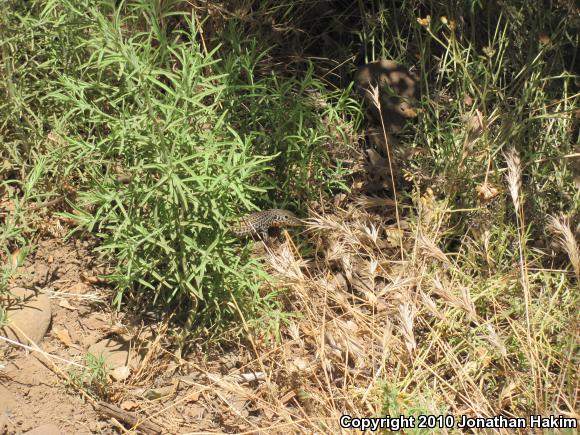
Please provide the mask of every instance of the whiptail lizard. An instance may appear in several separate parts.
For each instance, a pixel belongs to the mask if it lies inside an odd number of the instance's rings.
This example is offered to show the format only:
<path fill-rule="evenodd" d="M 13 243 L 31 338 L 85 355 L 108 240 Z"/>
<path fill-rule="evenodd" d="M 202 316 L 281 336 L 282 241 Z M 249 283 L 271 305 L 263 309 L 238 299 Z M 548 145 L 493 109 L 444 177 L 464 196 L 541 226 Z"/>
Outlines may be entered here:
<path fill-rule="evenodd" d="M 268 240 L 268 232 L 270 228 L 293 227 L 302 226 L 303 222 L 292 212 L 282 209 L 270 209 L 245 215 L 230 227 L 233 234 L 240 238 L 260 236 L 261 239 Z"/>

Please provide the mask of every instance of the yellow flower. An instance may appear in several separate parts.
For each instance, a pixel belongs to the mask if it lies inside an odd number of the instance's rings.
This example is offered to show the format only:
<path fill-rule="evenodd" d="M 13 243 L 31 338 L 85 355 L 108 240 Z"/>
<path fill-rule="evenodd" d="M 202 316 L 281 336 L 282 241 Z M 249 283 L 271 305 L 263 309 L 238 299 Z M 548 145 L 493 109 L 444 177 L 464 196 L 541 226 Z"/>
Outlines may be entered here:
<path fill-rule="evenodd" d="M 483 48 L 483 51 L 486 56 L 490 58 L 493 57 L 496 51 L 496 50 L 489 46 L 487 46 Z"/>
<path fill-rule="evenodd" d="M 431 20 L 431 16 L 429 15 L 428 15 L 424 18 L 417 18 L 417 21 L 421 26 L 426 27 L 430 25 Z"/>

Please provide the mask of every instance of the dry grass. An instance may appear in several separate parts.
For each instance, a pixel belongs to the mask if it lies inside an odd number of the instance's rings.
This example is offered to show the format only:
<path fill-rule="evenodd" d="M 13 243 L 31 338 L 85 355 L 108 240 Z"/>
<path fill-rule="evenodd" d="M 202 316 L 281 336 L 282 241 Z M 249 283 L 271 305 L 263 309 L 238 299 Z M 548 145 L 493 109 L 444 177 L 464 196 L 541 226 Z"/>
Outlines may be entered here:
<path fill-rule="evenodd" d="M 278 281 L 274 286 L 287 288 L 286 309 L 298 314 L 284 328 L 281 342 L 273 345 L 250 332 L 254 360 L 245 365 L 265 374 L 265 381 L 250 393 L 245 389 L 246 400 L 266 406 L 272 425 L 268 427 L 252 425 L 253 430 L 340 432 L 339 417 L 346 413 L 355 416 L 433 414 L 484 416 L 504 415 L 518 417 L 530 414 L 576 416 L 578 399 L 572 378 L 574 363 L 573 344 L 559 348 L 554 337 L 566 336 L 566 313 L 559 313 L 558 301 L 566 299 L 573 304 L 576 297 L 566 286 L 545 287 L 559 272 L 547 270 L 531 271 L 520 263 L 520 272 L 493 276 L 483 280 L 467 275 L 463 268 L 463 246 L 454 257 L 444 253 L 440 245 L 449 219 L 445 204 L 424 195 L 415 204 L 420 212 L 416 220 L 401 220 L 402 233 L 391 220 L 393 208 L 377 203 L 372 212 L 357 205 L 368 202 L 369 198 L 352 198 L 346 209 L 312 216 L 308 227 L 309 243 L 316 247 L 316 257 L 308 260 L 300 257 L 290 238 L 266 256 L 267 268 Z M 529 295 L 523 311 L 516 312 L 525 293 Z M 237 408 L 228 405 L 232 414 Z M 404 249 L 401 262 L 400 246 Z"/>
<path fill-rule="evenodd" d="M 507 167 L 504 193 L 493 192 L 514 204 L 516 223 L 496 222 L 496 231 L 507 235 L 508 243 L 497 238 L 492 226 L 479 238 L 453 234 L 460 244 L 449 250 L 448 235 L 453 231 L 452 215 L 463 211 L 452 209 L 445 199 L 437 199 L 429 189 L 422 195 L 414 193 L 410 202 L 397 223 L 393 200 L 356 194 L 341 200 L 342 207 L 327 205 L 312 212 L 302 238 L 304 245 L 297 246 L 286 232 L 283 243 L 266 249 L 264 260 L 267 271 L 276 279 L 263 290 L 286 289 L 282 297 L 285 311 L 290 313 L 276 338 L 245 319 L 243 323 L 247 339 L 216 355 L 199 352 L 198 357 L 174 361 L 161 344 L 164 331 L 146 347 L 150 350 L 132 384 L 147 384 L 178 368 L 191 374 L 181 378 L 171 402 L 142 403 L 141 410 L 169 429 L 182 433 L 193 427 L 207 427 L 191 433 L 212 433 L 216 427 L 231 433 L 343 433 L 338 421 L 342 415 L 362 416 L 450 414 L 475 417 L 549 415 L 579 418 L 579 387 L 576 375 L 578 332 L 578 245 L 566 219 L 550 217 L 548 230 L 556 236 L 556 246 L 567 254 L 577 277 L 564 270 L 542 266 L 553 260 L 548 253 L 529 248 L 522 211 L 525 203 L 521 188 L 521 160 L 513 150 L 505 154 Z M 494 253 L 501 242 L 511 246 L 512 268 L 501 268 Z M 191 419 L 183 411 L 192 407 L 200 410 L 200 420 Z M 118 393 L 117 402 L 135 399 L 129 392 Z M 213 428 L 200 424 L 213 414 Z M 306 244 L 312 248 L 308 257 L 301 256 Z M 509 433 L 502 429 L 494 429 L 492 433 Z M 478 260 L 486 267 L 473 267 Z M 457 428 L 441 432 L 458 433 Z M 418 428 L 407 433 L 423 433 Z"/>
<path fill-rule="evenodd" d="M 295 314 L 287 320 L 277 340 L 244 322 L 249 345 L 237 344 L 235 353 L 236 367 L 218 375 L 210 362 L 186 363 L 201 375 L 188 393 L 154 414 L 169 422 L 174 409 L 201 395 L 231 426 L 220 424 L 236 433 L 314 433 L 342 433 L 339 420 L 342 415 L 363 416 L 448 414 L 475 417 L 546 415 L 554 414 L 578 418 L 579 386 L 576 378 L 578 333 L 577 322 L 578 292 L 572 275 L 560 269 L 541 267 L 552 258 L 546 253 L 529 249 L 523 216 L 524 199 L 521 188 L 521 158 L 512 150 L 505 154 L 507 166 L 504 200 L 511 196 L 516 216 L 515 229 L 507 223 L 497 223 L 500 232 L 512 235 L 513 266 L 509 271 L 498 266 L 489 251 L 499 242 L 488 228 L 483 237 L 475 239 L 467 233 L 458 238 L 462 243 L 451 251 L 446 244 L 455 210 L 428 190 L 423 195 L 415 194 L 408 208 L 415 211 L 394 219 L 394 200 L 356 194 L 342 201 L 344 208 L 327 205 L 326 211 L 312 212 L 304 234 L 314 254 L 305 259 L 286 232 L 284 243 L 268 249 L 264 258 L 266 269 L 276 279 L 271 288 L 287 290 L 283 297 L 286 311 Z M 568 254 L 575 273 L 578 269 L 578 246 L 566 219 L 550 217 L 548 230 L 555 234 L 558 247 Z M 473 268 L 474 258 L 483 261 L 487 268 Z M 493 429 L 492 433 L 509 433 L 503 429 Z M 458 428 L 441 431 L 456 434 Z M 407 433 L 423 433 L 418 428 Z"/>
<path fill-rule="evenodd" d="M 568 218 L 562 217 L 549 216 L 547 230 L 556 237 L 556 242 L 559 248 L 567 254 L 569 258 L 577 280 L 580 281 L 580 249 L 577 241 L 570 227 L 570 222 Z"/>

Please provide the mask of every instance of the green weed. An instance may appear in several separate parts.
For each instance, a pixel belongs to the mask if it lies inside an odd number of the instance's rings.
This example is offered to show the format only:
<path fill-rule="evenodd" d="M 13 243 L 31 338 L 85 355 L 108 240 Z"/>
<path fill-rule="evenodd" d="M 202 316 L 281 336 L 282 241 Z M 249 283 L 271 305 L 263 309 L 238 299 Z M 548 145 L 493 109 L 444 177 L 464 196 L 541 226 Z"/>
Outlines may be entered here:
<path fill-rule="evenodd" d="M 271 305 L 258 295 L 260 268 L 226 231 L 229 223 L 239 215 L 258 208 L 287 207 L 300 211 L 312 196 L 347 189 L 342 177 L 349 170 L 334 159 L 328 148 L 329 134 L 346 137 L 342 124 L 324 125 L 321 116 L 338 120 L 340 107 L 356 107 L 345 92 L 327 92 L 311 67 L 300 79 L 254 74 L 269 50 L 233 33 L 224 33 L 224 45 L 237 48 L 230 53 L 215 43 L 208 49 L 200 34 L 200 23 L 180 9 L 180 3 L 120 2 L 53 1 L 11 6 L 13 13 L 6 20 L 5 62 L 7 103 L 3 108 L 5 133 L 23 173 L 31 172 L 40 157 L 45 161 L 41 183 L 47 199 L 75 189 L 76 199 L 65 216 L 78 222 L 77 231 L 91 231 L 103 240 L 99 249 L 114 259 L 118 269 L 107 279 L 116 286 L 115 307 L 128 300 L 134 306 L 146 305 L 177 313 L 177 317 L 191 326 L 222 326 L 234 319 L 267 311 Z M 24 151 L 17 146 L 25 135 L 38 142 Z M 31 29 L 32 41 L 17 34 L 20 27 Z M 16 121 L 17 116 L 30 118 L 21 128 Z M 131 181 L 119 183 L 121 176 Z M 20 109 L 9 111 L 9 104 Z"/>
<path fill-rule="evenodd" d="M 81 390 L 94 397 L 105 398 L 109 387 L 109 382 L 108 375 L 109 369 L 103 356 L 96 356 L 90 353 L 87 353 L 85 359 L 85 368 L 82 370 L 70 370 L 68 374 L 68 381 L 71 387 Z"/>

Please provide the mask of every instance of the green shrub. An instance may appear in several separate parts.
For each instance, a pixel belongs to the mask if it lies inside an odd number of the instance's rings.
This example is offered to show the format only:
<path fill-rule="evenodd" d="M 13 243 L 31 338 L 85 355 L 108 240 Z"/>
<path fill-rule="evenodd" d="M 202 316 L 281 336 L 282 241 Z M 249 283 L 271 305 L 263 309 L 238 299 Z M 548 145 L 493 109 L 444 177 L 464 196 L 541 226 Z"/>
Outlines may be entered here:
<path fill-rule="evenodd" d="M 45 192 L 63 193 L 63 185 L 74 186 L 77 193 L 70 216 L 78 221 L 78 231 L 89 230 L 103 240 L 99 248 L 117 267 L 109 279 L 118 289 L 113 303 L 118 307 L 126 300 L 139 307 L 156 306 L 166 311 L 175 309 L 182 320 L 205 326 L 223 325 L 241 315 L 255 320 L 277 309 L 274 299 L 260 297 L 258 290 L 265 275 L 227 230 L 229 221 L 256 208 L 289 207 L 298 212 L 311 197 L 344 187 L 340 176 L 345 170 L 333 162 L 328 148 L 329 128 L 320 119 L 338 117 L 341 107 L 358 110 L 346 92 L 325 92 L 321 82 L 313 78 L 312 68 L 300 78 L 253 74 L 268 51 L 232 32 L 224 34 L 224 48 L 217 44 L 208 50 L 200 33 L 200 24 L 177 2 L 162 3 L 133 1 L 119 2 L 64 1 L 34 2 L 27 6 L 11 3 L 6 57 L 12 64 L 6 89 L 12 102 L 2 107 L 5 130 L 15 148 L 23 137 L 32 140 L 28 155 L 18 150 L 22 172 L 28 172 L 41 155 L 47 161 L 42 183 Z M 16 118 L 35 115 L 21 128 Z M 33 38 L 20 36 L 17 29 L 25 27 Z M 9 104 L 17 104 L 18 111 L 10 113 Z M 306 90 L 318 89 L 316 99 Z M 319 104 L 333 100 L 339 105 Z M 21 54 L 15 48 L 24 45 Z"/>

